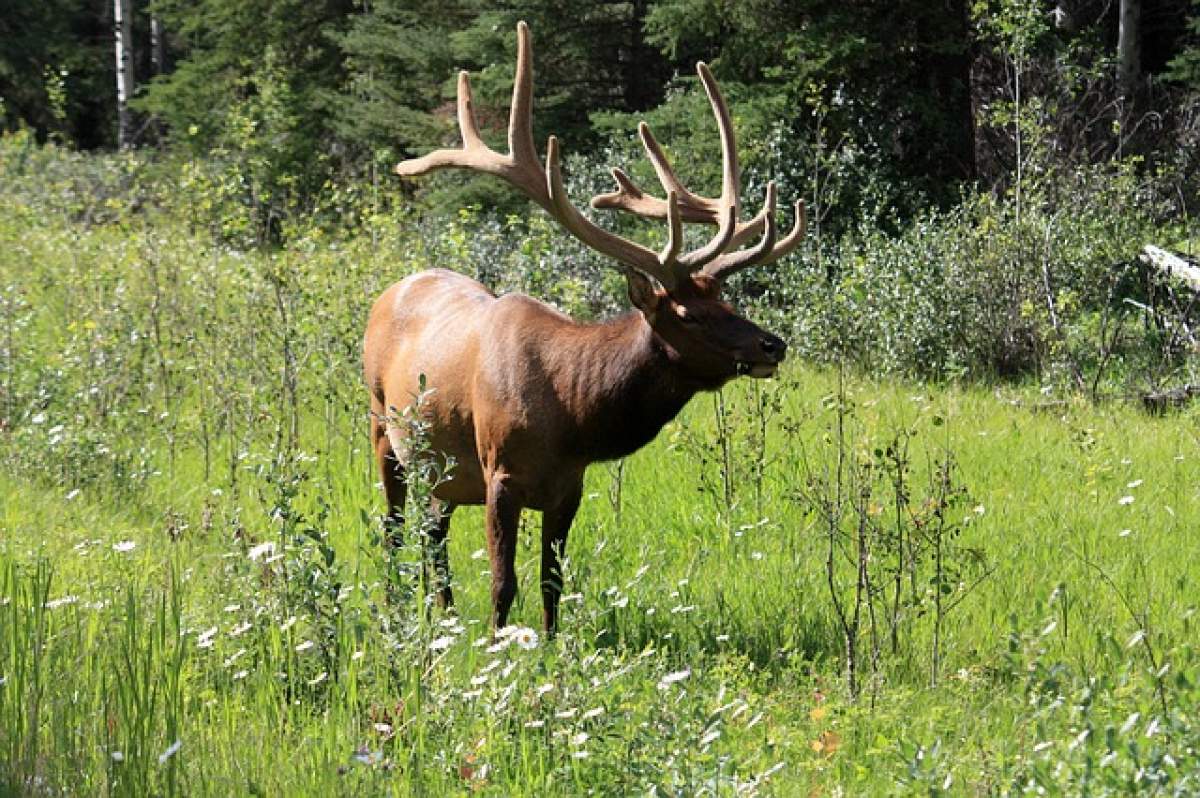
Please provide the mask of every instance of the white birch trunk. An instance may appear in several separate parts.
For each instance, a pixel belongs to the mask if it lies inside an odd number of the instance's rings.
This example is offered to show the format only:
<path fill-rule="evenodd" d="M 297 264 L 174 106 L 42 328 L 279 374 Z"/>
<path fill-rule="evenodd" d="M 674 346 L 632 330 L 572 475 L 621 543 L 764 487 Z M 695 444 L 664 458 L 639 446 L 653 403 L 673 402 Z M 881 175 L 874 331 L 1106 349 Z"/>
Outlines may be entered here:
<path fill-rule="evenodd" d="M 118 122 L 118 148 L 125 149 L 131 147 L 134 132 L 132 115 L 128 103 L 134 90 L 132 26 L 132 0 L 114 0 L 114 28 Z"/>

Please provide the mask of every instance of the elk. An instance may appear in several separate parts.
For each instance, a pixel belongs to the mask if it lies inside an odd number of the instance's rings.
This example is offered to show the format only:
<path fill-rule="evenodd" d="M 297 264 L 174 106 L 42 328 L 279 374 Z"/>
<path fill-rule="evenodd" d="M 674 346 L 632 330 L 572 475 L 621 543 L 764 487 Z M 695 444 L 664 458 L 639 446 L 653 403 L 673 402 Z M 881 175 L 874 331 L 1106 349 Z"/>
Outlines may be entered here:
<path fill-rule="evenodd" d="M 400 524 L 405 498 L 405 428 L 395 422 L 394 408 L 407 406 L 425 383 L 428 448 L 455 463 L 448 478 L 433 490 L 437 528 L 429 535 L 437 601 L 444 608 L 452 603 L 445 541 L 451 514 L 458 505 L 483 505 L 490 562 L 493 630 L 505 626 L 518 586 L 514 567 L 519 518 L 522 508 L 542 511 L 541 582 L 544 629 L 554 634 L 562 579 L 559 560 L 580 501 L 584 472 L 590 463 L 627 456 L 651 441 L 697 392 L 715 390 L 738 375 L 772 377 L 785 357 L 785 342 L 738 315 L 720 296 L 723 282 L 736 271 L 779 259 L 797 248 L 805 233 L 804 205 L 797 201 L 793 229 L 777 241 L 774 182 L 767 184 L 762 211 L 746 222 L 739 221 L 740 174 L 730 114 L 708 67 L 700 62 L 697 69 L 719 127 L 722 156 L 722 188 L 718 198 L 696 195 L 683 186 L 645 122 L 638 125 L 641 140 L 666 194 L 665 200 L 645 194 L 621 169 L 612 169 L 618 190 L 592 199 L 592 207 L 621 210 L 667 223 L 667 242 L 659 253 L 606 230 L 586 218 L 564 194 L 558 139 L 550 135 L 543 168 L 532 135 L 532 70 L 530 32 L 523 21 L 517 26 L 518 52 L 508 131 L 509 154 L 500 154 L 484 144 L 476 122 L 467 72 L 458 74 L 457 115 L 463 145 L 402 162 L 394 170 L 406 177 L 446 168 L 474 170 L 507 180 L 587 246 L 609 257 L 626 278 L 633 311 L 602 323 L 581 323 L 524 294 L 494 295 L 470 277 L 435 268 L 409 276 L 384 291 L 370 312 L 364 343 L 364 375 L 371 397 L 372 438 L 388 506 L 387 524 Z M 716 233 L 699 249 L 683 252 L 683 222 L 715 225 Z"/>

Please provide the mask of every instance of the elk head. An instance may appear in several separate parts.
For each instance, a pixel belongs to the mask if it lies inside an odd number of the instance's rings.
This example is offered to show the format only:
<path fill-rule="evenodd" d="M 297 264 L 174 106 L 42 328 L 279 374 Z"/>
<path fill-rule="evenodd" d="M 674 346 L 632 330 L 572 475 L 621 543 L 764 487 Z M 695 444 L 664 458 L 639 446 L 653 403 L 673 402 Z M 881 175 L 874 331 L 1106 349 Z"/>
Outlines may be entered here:
<path fill-rule="evenodd" d="M 794 250 L 805 236 L 804 202 L 796 202 L 793 228 L 777 241 L 775 183 L 768 182 L 762 210 L 750 220 L 740 221 L 740 174 L 732 123 L 726 104 L 708 67 L 702 62 L 696 66 L 718 125 L 722 152 L 722 190 L 718 197 L 704 197 L 685 188 L 647 124 L 639 124 L 639 136 L 667 197 L 648 196 L 621 168 L 611 169 L 618 190 L 591 199 L 592 208 L 622 210 L 641 217 L 666 221 L 668 242 L 657 252 L 613 233 L 588 220 L 568 199 L 563 185 L 558 139 L 550 136 L 543 167 L 532 138 L 532 60 L 529 28 L 518 22 L 518 54 L 508 131 L 509 154 L 502 155 L 484 144 L 475 118 L 468 72 L 459 72 L 457 92 L 457 113 L 463 148 L 443 149 L 399 164 L 394 171 L 403 176 L 415 176 L 437 169 L 455 167 L 479 171 L 505 179 L 542 207 L 579 241 L 613 259 L 628 280 L 630 301 L 640 311 L 682 370 L 703 387 L 715 387 L 738 374 L 760 377 L 772 376 L 785 355 L 785 342 L 738 315 L 720 295 L 725 280 L 740 269 L 777 260 Z M 683 252 L 683 223 L 715 225 L 715 234 L 699 249 Z"/>

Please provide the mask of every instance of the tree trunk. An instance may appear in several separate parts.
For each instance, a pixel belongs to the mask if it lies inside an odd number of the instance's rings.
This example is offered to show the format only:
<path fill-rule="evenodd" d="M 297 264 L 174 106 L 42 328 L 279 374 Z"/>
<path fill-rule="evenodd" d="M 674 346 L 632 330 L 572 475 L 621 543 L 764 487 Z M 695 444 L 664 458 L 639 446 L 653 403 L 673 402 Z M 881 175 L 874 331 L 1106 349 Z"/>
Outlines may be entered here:
<path fill-rule="evenodd" d="M 152 16 L 150 22 L 151 48 L 151 61 L 152 71 L 155 76 L 164 74 L 166 70 L 165 57 L 165 49 L 161 19 L 157 16 Z"/>
<path fill-rule="evenodd" d="M 1142 70 L 1141 61 L 1141 0 L 1120 0 L 1118 44 L 1118 85 L 1121 96 L 1125 104 L 1126 115 L 1131 113 L 1136 102 L 1139 91 Z"/>
<path fill-rule="evenodd" d="M 128 102 L 134 91 L 132 24 L 132 0 L 114 0 L 114 20 L 118 122 L 118 148 L 125 149 L 131 147 L 134 133 L 132 115 Z"/>

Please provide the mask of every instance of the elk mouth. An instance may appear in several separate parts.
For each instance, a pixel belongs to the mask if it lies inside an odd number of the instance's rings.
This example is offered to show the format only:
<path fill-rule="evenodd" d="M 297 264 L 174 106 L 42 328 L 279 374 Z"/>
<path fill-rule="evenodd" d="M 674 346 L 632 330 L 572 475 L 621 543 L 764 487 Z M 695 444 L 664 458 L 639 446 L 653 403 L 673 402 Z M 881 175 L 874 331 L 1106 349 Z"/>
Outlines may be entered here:
<path fill-rule="evenodd" d="M 752 363 L 739 361 L 736 366 L 738 375 L 748 376 L 754 378 L 768 378 L 777 374 L 779 363 Z"/>

